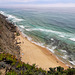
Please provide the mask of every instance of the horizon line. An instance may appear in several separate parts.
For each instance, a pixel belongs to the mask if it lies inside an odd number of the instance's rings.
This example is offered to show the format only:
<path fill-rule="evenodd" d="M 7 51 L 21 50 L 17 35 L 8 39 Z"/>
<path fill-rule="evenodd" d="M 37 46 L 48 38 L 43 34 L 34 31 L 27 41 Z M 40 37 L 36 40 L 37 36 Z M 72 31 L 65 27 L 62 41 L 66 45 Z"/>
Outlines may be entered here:
<path fill-rule="evenodd" d="M 8 8 L 13 7 L 75 7 L 75 3 L 64 3 L 66 4 L 62 3 L 57 3 L 55 4 L 13 4 L 15 5 L 11 4 L 5 5 L 0 5 L 0 7 L 10 7 Z"/>

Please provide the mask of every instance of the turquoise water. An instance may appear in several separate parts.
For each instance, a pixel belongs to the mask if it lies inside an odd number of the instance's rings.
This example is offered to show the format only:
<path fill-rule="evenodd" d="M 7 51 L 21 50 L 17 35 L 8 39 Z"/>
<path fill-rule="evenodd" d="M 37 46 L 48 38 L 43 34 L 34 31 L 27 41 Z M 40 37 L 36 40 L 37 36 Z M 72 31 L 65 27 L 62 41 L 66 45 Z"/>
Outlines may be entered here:
<path fill-rule="evenodd" d="M 4 15 L 8 16 L 8 20 L 9 20 L 18 26 L 20 29 L 25 35 L 28 39 L 29 40 L 36 44 L 46 48 L 55 54 L 56 54 L 56 56 L 61 58 L 65 60 L 70 62 L 73 65 L 75 65 L 75 8 L 49 8 L 45 9 L 43 8 L 39 9 L 41 8 L 33 9 L 35 8 L 29 9 L 30 8 L 20 9 L 4 9 L 0 8 L 0 13 L 4 14 Z"/>

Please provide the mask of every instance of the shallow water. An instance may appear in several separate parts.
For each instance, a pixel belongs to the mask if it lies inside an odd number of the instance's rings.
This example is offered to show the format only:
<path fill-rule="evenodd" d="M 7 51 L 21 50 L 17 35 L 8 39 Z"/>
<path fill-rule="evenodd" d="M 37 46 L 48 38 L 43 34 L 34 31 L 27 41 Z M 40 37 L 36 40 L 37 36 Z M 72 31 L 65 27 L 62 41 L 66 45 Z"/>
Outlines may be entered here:
<path fill-rule="evenodd" d="M 58 56 L 56 57 L 60 57 L 65 60 L 70 62 L 73 65 L 75 65 L 75 57 L 74 59 L 75 55 L 75 8 L 52 8 L 42 9 L 44 8 L 38 9 L 40 8 L 35 9 L 31 9 L 27 8 L 23 9 L 4 9 L 0 8 L 0 13 L 4 14 L 4 15 L 8 16 L 8 20 L 9 20 L 18 26 L 23 33 L 24 33 L 27 38 L 28 36 L 28 40 L 32 41 L 34 43 L 43 47 L 45 47 L 52 52 Z"/>

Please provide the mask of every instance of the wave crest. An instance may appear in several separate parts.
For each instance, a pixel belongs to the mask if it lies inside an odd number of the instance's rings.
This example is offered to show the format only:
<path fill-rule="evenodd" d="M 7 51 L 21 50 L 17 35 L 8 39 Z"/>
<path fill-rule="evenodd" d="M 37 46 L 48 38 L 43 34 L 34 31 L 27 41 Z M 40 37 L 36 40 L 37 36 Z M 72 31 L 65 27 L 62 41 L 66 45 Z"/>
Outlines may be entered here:
<path fill-rule="evenodd" d="M 15 16 L 8 14 L 2 11 L 0 11 L 0 13 L 8 17 L 8 18 L 6 19 L 11 20 L 14 22 L 19 22 L 24 20 L 22 19 L 20 19 Z"/>
<path fill-rule="evenodd" d="M 69 38 L 70 40 L 75 41 L 75 38 Z"/>

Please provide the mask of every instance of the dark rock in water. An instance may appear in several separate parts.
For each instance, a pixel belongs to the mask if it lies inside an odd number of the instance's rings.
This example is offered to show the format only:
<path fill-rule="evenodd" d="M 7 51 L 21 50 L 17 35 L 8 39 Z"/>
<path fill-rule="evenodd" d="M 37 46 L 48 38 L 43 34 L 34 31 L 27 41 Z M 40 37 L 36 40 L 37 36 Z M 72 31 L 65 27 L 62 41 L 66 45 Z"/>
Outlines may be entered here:
<path fill-rule="evenodd" d="M 66 50 L 67 53 L 66 53 L 68 56 L 68 60 L 72 61 L 75 60 L 74 55 L 75 57 L 75 51 L 74 53 L 75 49 L 75 46 L 71 45 L 69 45 L 69 44 L 57 39 L 58 38 L 53 37 L 55 38 L 51 38 L 54 40 L 50 40 L 52 39 L 50 38 L 45 37 L 44 40 L 47 46 L 48 44 L 48 47 L 53 48 L 51 47 L 55 47 L 55 50 Z M 72 56 L 73 54 L 73 58 Z"/>
<path fill-rule="evenodd" d="M 69 60 L 72 61 L 72 60 L 69 56 Z"/>
<path fill-rule="evenodd" d="M 59 49 L 66 50 L 68 53 L 69 54 L 73 53 L 70 51 L 73 50 L 75 50 L 75 47 L 72 46 L 72 47 L 66 43 L 62 41 L 55 38 L 54 37 L 52 41 L 51 38 L 49 38 L 45 37 L 44 40 L 46 44 L 52 46 L 56 46 L 56 49 Z M 72 48 L 73 48 L 74 49 L 72 49 Z"/>
<path fill-rule="evenodd" d="M 16 32 L 16 26 L 13 25 L 13 24 L 6 20 L 7 17 L 3 15 L 0 14 L 0 45 L 1 51 L 2 49 L 5 53 L 9 53 L 16 56 L 18 58 L 20 58 L 19 53 L 20 55 L 20 47 L 16 44 L 14 44 L 15 38 L 14 32 Z"/>

